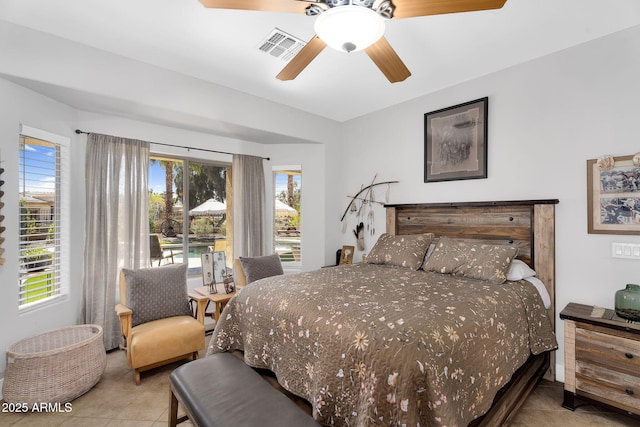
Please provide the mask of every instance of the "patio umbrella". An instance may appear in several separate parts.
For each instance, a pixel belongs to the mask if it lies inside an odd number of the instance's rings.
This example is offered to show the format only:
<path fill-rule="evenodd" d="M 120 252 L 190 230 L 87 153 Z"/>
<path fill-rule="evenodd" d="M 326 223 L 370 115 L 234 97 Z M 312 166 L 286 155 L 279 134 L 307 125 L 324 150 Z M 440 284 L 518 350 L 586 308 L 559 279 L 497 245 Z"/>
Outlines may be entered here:
<path fill-rule="evenodd" d="M 214 199 L 208 199 L 208 200 L 194 208 L 189 211 L 189 215 L 196 216 L 215 215 L 226 214 L 226 204 L 222 202 L 218 201 Z"/>
<path fill-rule="evenodd" d="M 286 216 L 290 216 L 296 214 L 297 212 L 298 211 L 281 201 L 277 199 L 275 201 L 275 205 L 276 213 L 277 215 Z"/>

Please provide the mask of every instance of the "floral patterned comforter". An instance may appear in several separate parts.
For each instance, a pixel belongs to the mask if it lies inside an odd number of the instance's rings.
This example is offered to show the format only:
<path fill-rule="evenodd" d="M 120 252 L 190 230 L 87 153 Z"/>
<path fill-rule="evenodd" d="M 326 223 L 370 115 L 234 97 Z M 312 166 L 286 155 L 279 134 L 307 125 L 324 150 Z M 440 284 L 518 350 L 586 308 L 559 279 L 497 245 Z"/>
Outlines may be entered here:
<path fill-rule="evenodd" d="M 246 364 L 272 370 L 284 388 L 312 403 L 314 417 L 322 424 L 341 426 L 465 426 L 490 408 L 494 395 L 530 355 L 555 349 L 557 344 L 547 313 L 535 288 L 527 282 L 508 282 L 498 285 L 456 276 L 379 265 L 355 264 L 263 279 L 250 284 L 227 304 L 213 335 L 207 354 L 243 349 Z"/>

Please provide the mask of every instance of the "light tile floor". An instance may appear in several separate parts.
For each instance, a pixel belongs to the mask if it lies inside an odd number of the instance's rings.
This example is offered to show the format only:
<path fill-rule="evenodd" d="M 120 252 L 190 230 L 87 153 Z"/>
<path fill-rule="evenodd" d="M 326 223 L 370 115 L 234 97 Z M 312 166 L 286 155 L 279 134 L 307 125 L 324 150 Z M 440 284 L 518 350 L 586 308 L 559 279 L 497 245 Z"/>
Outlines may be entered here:
<path fill-rule="evenodd" d="M 123 427 L 154 427 L 167 425 L 169 400 L 168 374 L 183 362 L 177 362 L 142 374 L 142 382 L 140 386 L 135 385 L 132 373 L 126 362 L 126 354 L 120 350 L 107 354 L 107 368 L 100 382 L 90 391 L 72 402 L 72 411 L 67 413 L 32 413 L 26 414 L 0 413 L 0 426 L 21 426 L 38 427 L 73 426 L 88 427 L 116 426 Z M 559 427 L 589 427 L 593 426 L 622 427 L 640 426 L 640 421 L 626 416 L 610 412 L 591 406 L 583 406 L 572 412 L 561 407 L 562 395 L 562 384 L 543 381 L 532 394 L 519 412 L 512 426 Z M 191 426 L 188 421 L 180 426 Z"/>

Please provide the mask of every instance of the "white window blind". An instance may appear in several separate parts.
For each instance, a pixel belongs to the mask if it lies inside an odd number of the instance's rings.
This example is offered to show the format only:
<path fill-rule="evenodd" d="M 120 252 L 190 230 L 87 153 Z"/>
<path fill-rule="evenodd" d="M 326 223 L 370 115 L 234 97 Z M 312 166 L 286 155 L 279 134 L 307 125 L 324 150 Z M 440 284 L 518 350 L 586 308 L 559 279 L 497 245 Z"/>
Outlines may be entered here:
<path fill-rule="evenodd" d="M 24 308 L 42 303 L 66 292 L 68 265 L 68 193 L 69 183 L 67 177 L 69 139 L 23 125 L 19 141 L 19 235 L 19 307 Z"/>

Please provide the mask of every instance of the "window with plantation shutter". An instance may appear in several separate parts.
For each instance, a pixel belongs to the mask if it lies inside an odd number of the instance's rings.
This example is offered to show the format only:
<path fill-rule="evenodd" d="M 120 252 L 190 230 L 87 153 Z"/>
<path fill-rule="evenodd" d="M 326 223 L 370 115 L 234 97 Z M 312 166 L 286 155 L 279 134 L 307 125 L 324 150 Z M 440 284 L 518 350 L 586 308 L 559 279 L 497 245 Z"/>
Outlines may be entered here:
<path fill-rule="evenodd" d="M 19 141 L 19 266 L 19 307 L 25 308 L 49 301 L 66 292 L 65 279 L 68 269 L 67 245 L 68 224 L 66 220 L 68 213 L 68 205 L 67 200 L 69 184 L 67 177 L 67 166 L 69 139 L 23 125 Z"/>

